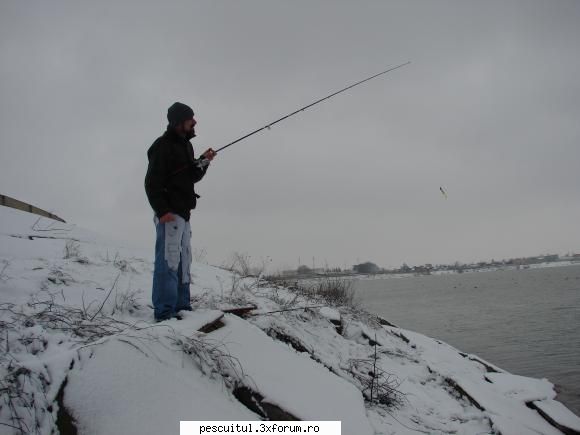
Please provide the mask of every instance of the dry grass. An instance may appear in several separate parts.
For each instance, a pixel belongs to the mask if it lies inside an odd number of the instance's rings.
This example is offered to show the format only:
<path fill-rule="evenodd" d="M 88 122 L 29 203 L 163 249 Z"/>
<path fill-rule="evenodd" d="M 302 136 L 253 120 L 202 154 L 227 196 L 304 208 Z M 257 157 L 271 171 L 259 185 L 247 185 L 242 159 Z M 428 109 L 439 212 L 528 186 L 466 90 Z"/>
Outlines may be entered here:
<path fill-rule="evenodd" d="M 322 303 L 337 307 L 343 307 L 358 308 L 360 303 L 356 297 L 352 281 L 348 279 L 337 277 L 325 277 L 312 280 L 302 280 L 288 281 L 276 279 L 270 283 L 281 286 L 303 297 L 309 301 L 317 303 Z"/>

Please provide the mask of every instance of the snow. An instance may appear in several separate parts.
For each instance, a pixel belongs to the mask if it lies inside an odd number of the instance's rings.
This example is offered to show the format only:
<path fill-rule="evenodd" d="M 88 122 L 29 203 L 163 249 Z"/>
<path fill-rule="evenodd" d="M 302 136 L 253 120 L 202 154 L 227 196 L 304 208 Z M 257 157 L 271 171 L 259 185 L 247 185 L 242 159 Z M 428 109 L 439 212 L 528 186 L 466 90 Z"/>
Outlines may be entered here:
<path fill-rule="evenodd" d="M 292 351 L 286 346 L 273 340 L 257 327 L 227 314 L 225 327 L 212 333 L 212 338 L 224 343 L 227 349 L 240 363 L 244 370 L 244 382 L 251 388 L 263 395 L 266 401 L 281 407 L 302 420 L 342 420 L 342 429 L 345 434 L 367 435 L 374 433 L 367 419 L 361 393 L 352 384 L 330 373 L 327 369 L 313 361 L 309 357 Z"/>
<path fill-rule="evenodd" d="M 180 420 L 221 420 L 225 418 L 233 420 L 258 420 L 258 416 L 240 405 L 217 380 L 209 379 L 202 374 L 191 359 L 180 356 L 172 349 L 168 338 L 173 332 L 171 328 L 176 321 L 166 321 L 167 325 L 153 328 L 145 333 L 133 334 L 129 337 L 114 337 L 97 346 L 84 348 L 79 352 L 78 363 L 70 373 L 65 395 L 65 406 L 73 410 L 73 415 L 79 423 L 80 433 L 103 434 L 115 433 L 132 434 L 178 433 Z"/>
<path fill-rule="evenodd" d="M 429 367 L 453 382 L 470 396 L 481 408 L 485 409 L 488 416 L 493 423 L 493 427 L 500 431 L 504 435 L 519 435 L 539 433 L 546 434 L 561 434 L 558 430 L 545 421 L 538 413 L 528 408 L 522 398 L 528 396 L 537 397 L 545 397 L 547 386 L 544 381 L 532 380 L 526 385 L 519 376 L 514 376 L 506 374 L 488 375 L 493 382 L 482 382 L 486 377 L 482 367 L 477 367 L 463 357 L 450 346 L 442 344 L 434 339 L 409 331 L 402 332 L 416 345 Z"/>
<path fill-rule="evenodd" d="M 534 405 L 560 425 L 564 427 L 580 433 L 580 418 L 573 413 L 561 403 L 551 399 L 549 400 L 535 401 Z"/>
<path fill-rule="evenodd" d="M 335 309 L 333 309 L 329 307 L 321 307 L 319 311 L 321 315 L 325 317 L 331 321 L 338 322 L 340 322 L 341 318 L 339 311 Z"/>
<path fill-rule="evenodd" d="M 537 400 L 552 399 L 556 397 L 553 385 L 546 379 L 532 379 L 527 377 L 515 375 L 507 373 L 489 373 L 484 376 L 496 386 L 497 390 L 501 392 L 504 396 L 513 398 L 524 403 L 531 402 Z"/>
<path fill-rule="evenodd" d="M 150 302 L 153 253 L 131 248 L 72 224 L 65 224 L 0 206 L 0 379 L 4 390 L 0 408 L 0 433 L 58 433 L 59 410 L 69 412 L 81 434 L 104 433 L 177 433 L 180 420 L 246 421 L 263 419 L 236 398 L 235 389 L 243 385 L 263 397 L 263 401 L 303 420 L 341 420 L 344 435 L 429 433 L 434 434 L 561 434 L 537 411 L 527 406 L 531 403 L 561 426 L 579 430 L 580 420 L 557 401 L 553 385 L 547 379 L 534 379 L 510 374 L 474 355 L 467 355 L 441 341 L 400 328 L 380 325 L 375 317 L 360 310 L 313 301 L 257 278 L 242 278 L 226 270 L 199 263 L 192 265 L 192 312 L 184 312 L 184 319 L 154 323 Z M 370 402 L 369 367 L 388 377 L 394 388 L 389 404 Z M 253 306 L 258 308 L 245 320 L 222 312 L 225 307 Z M 209 333 L 198 332 L 201 327 L 220 318 L 223 326 Z M 332 321 L 341 322 L 342 330 L 339 334 Z"/>

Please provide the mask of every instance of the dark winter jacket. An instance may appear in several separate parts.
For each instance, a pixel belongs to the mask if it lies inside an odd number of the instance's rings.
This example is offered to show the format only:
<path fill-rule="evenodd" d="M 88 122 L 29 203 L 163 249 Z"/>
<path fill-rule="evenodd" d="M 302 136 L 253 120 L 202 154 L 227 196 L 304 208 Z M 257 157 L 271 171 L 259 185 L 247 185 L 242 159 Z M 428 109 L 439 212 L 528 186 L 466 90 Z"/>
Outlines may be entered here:
<path fill-rule="evenodd" d="M 207 166 L 201 170 L 195 163 L 193 148 L 188 140 L 180 136 L 173 129 L 169 129 L 152 144 L 147 153 L 149 161 L 148 169 L 145 179 L 145 189 L 149 202 L 158 218 L 169 212 L 181 215 L 187 222 L 190 217 L 190 210 L 196 208 L 196 200 L 199 196 L 194 192 L 194 184 L 202 179 L 207 170 Z"/>

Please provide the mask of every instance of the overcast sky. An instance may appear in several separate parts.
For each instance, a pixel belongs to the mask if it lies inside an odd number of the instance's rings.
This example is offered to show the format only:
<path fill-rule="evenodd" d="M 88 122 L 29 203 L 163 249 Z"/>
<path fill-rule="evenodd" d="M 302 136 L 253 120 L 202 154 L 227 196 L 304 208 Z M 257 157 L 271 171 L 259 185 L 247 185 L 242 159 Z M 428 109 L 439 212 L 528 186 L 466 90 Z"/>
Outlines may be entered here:
<path fill-rule="evenodd" d="M 167 107 L 177 100 L 192 106 L 198 119 L 197 136 L 192 142 L 197 153 L 223 145 L 279 117 L 362 78 L 409 60 L 413 63 L 342 94 L 221 152 L 195 190 L 202 196 L 192 216 L 193 249 L 206 249 L 208 262 L 218 265 L 234 251 L 248 253 L 256 261 L 271 258 L 271 268 L 296 267 L 298 262 L 342 267 L 369 260 L 387 268 L 407 264 L 463 262 L 580 250 L 580 2 L 576 1 L 166 1 L 1 1 L 0 10 L 0 192 L 51 211 L 78 225 L 153 250 L 154 226 L 143 186 L 149 145 L 165 130 Z M 448 192 L 448 200 L 439 191 L 440 185 Z"/>

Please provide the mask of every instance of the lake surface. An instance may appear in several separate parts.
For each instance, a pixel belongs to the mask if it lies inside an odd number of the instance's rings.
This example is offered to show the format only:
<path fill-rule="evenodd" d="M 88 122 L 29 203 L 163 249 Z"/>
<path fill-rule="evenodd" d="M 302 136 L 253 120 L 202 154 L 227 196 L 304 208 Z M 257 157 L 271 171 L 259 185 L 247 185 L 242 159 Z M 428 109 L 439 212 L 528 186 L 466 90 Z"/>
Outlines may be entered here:
<path fill-rule="evenodd" d="M 438 338 L 463 351 L 475 354 L 514 374 L 539 378 L 547 378 L 556 385 L 559 400 L 580 416 L 580 265 L 537 269 L 511 270 L 355 281 L 355 288 L 364 308 L 403 328 L 419 332 L 434 338 Z"/>

